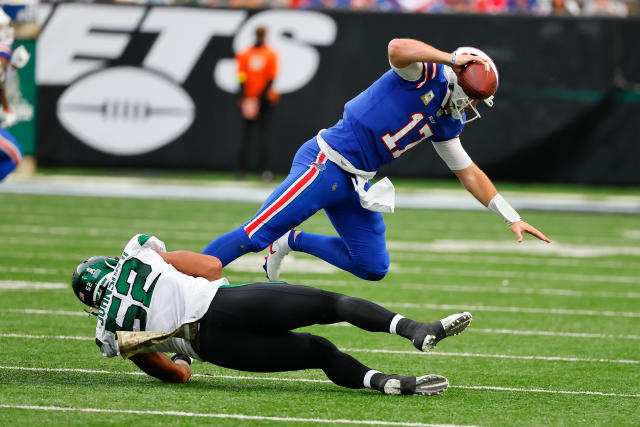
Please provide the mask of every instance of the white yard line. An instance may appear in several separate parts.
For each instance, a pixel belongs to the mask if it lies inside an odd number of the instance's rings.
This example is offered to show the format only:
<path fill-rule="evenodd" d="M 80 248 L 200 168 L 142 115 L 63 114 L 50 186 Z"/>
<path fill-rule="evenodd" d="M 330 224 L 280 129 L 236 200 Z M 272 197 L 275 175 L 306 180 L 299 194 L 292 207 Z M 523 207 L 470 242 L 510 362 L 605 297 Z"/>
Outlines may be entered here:
<path fill-rule="evenodd" d="M 503 329 L 481 329 L 473 327 L 466 330 L 465 333 L 501 334 L 510 335 L 539 336 L 564 337 L 574 338 L 595 339 L 621 339 L 640 340 L 640 335 L 625 335 L 621 334 L 617 335 L 609 334 L 587 333 L 552 331 L 517 330 Z M 339 322 L 333 324 L 321 325 L 327 327 L 355 327 L 347 322 Z"/>
<path fill-rule="evenodd" d="M 247 420 L 281 422 L 290 423 L 294 422 L 315 423 L 347 424 L 370 425 L 386 425 L 393 426 L 446 427 L 448 426 L 455 427 L 459 425 L 445 424 L 430 424 L 406 422 L 396 422 L 376 420 L 322 419 L 324 418 L 306 418 L 280 417 L 253 415 L 214 413 L 200 413 L 177 411 L 132 410 L 120 409 L 85 408 L 71 407 L 0 404 L 0 408 L 47 411 L 52 411 L 96 413 L 148 415 L 154 415 L 186 417 Z"/>
<path fill-rule="evenodd" d="M 528 389 L 504 387 L 486 386 L 450 386 L 450 388 L 455 388 L 475 390 L 484 390 L 507 391 L 538 393 L 566 394 L 575 395 L 611 396 L 620 397 L 640 397 L 640 394 L 625 394 L 609 393 L 585 391 L 561 391 L 557 390 L 535 389 Z"/>
<path fill-rule="evenodd" d="M 623 233 L 623 237 L 630 239 L 640 239 L 640 230 L 623 230 L 622 235 Z"/>
<path fill-rule="evenodd" d="M 587 358 L 552 356 L 522 355 L 489 354 L 469 353 L 463 353 L 441 352 L 433 351 L 426 353 L 419 352 L 415 350 L 406 351 L 402 350 L 372 349 L 342 348 L 342 351 L 349 352 L 395 354 L 399 354 L 413 356 L 434 356 L 457 357 L 493 358 L 502 359 L 527 360 L 555 361 L 570 362 L 581 362 L 590 363 L 594 362 L 601 363 L 628 364 L 640 364 L 640 360 L 624 360 Z M 90 341 L 94 339 L 85 337 L 53 336 L 34 335 L 20 334 L 4 334 L 0 333 L 0 338 L 16 338 L 39 339 L 58 339 L 85 340 Z"/>
<path fill-rule="evenodd" d="M 640 317 L 640 312 L 624 312 L 589 310 L 580 309 L 542 308 L 516 307 L 487 306 L 475 305 L 429 304 L 402 303 L 391 302 L 380 302 L 377 303 L 385 307 L 410 308 L 415 308 L 447 310 L 481 311 L 537 314 L 568 315 L 598 316 L 609 317 L 614 317 L 635 318 Z"/>
<path fill-rule="evenodd" d="M 7 233 L 46 236 L 64 236 L 66 241 L 70 236 L 91 237 L 98 237 L 102 236 L 113 237 L 113 229 L 108 227 L 103 226 L 99 228 L 93 227 L 80 227 L 60 226 L 54 225 L 50 226 L 36 225 L 10 224 L 12 225 L 0 225 L 0 233 L 7 234 Z M 175 231 L 175 229 L 171 231 L 165 231 L 162 233 L 163 239 L 190 240 L 199 240 L 203 238 L 203 231 L 197 231 L 190 232 L 186 231 Z M 146 225 L 145 229 L 150 227 Z"/>
<path fill-rule="evenodd" d="M 467 353 L 463 353 L 441 352 L 433 351 L 426 353 L 419 353 L 415 351 L 394 350 L 380 349 L 365 349 L 343 348 L 340 350 L 347 352 L 379 353 L 388 354 L 418 355 L 433 356 L 460 357 L 494 358 L 501 359 L 528 360 L 555 361 L 569 362 L 602 363 L 627 364 L 640 364 L 640 360 L 622 360 L 586 358 L 551 356 L 545 356 L 527 355 L 523 356 L 519 355 L 489 354 Z"/>
<path fill-rule="evenodd" d="M 640 340 L 640 335 L 620 335 L 606 334 L 586 333 L 547 331 L 516 330 L 502 329 L 486 329 L 472 328 L 467 330 L 467 333 L 502 334 L 509 335 L 540 336 L 565 337 L 575 338 L 596 339 L 621 339 Z M 0 333 L 0 337 L 47 339 L 58 339 L 81 340 L 93 341 L 93 338 L 88 337 L 70 336 L 58 335 L 54 336 L 42 335 L 12 334 L 4 334 Z M 340 322 L 335 324 L 321 325 L 328 327 L 355 327 L 347 322 Z"/>
<path fill-rule="evenodd" d="M 51 310 L 35 309 L 0 309 L 0 311 L 4 312 L 26 314 L 49 315 L 79 316 L 88 316 L 88 313 L 80 311 Z"/>
<path fill-rule="evenodd" d="M 0 291 L 5 290 L 39 290 L 62 289 L 69 289 L 71 286 L 63 283 L 41 282 L 12 281 L 6 280 L 0 280 Z"/>
<path fill-rule="evenodd" d="M 594 316 L 611 317 L 636 318 L 640 317 L 640 312 L 625 312 L 605 311 L 578 309 L 511 307 L 471 305 L 437 304 L 421 304 L 401 302 L 379 302 L 378 304 L 388 308 L 402 308 L 423 309 L 446 310 L 482 311 L 495 312 L 541 314 Z M 86 315 L 86 313 L 60 310 L 30 309 L 0 309 L 0 312 L 22 313 L 29 314 L 52 315 Z"/>
<path fill-rule="evenodd" d="M 535 254 L 530 254 L 525 257 L 516 255 L 502 254 L 500 256 L 488 255 L 480 253 L 472 253 L 464 254 L 460 253 L 452 254 L 445 254 L 422 252 L 416 252 L 409 250 L 394 250 L 391 257 L 397 261 L 415 261 L 437 263 L 447 263 L 464 264 L 475 263 L 497 265 L 522 265 L 556 267 L 574 267 L 578 268 L 591 267 L 606 269 L 627 269 L 640 268 L 640 262 L 608 260 L 601 260 L 589 258 L 571 258 L 551 257 Z M 594 245 L 582 245 L 585 247 Z"/>
<path fill-rule="evenodd" d="M 57 274 L 60 270 L 53 269 L 33 267 L 26 267 L 4 266 L 0 265 L 0 272 L 5 273 L 25 273 L 43 275 L 50 275 Z"/>
<path fill-rule="evenodd" d="M 566 281 L 582 283 L 587 282 L 591 282 L 611 284 L 640 284 L 640 276 L 605 275 L 587 274 L 557 273 L 535 272 L 527 272 L 507 270 L 468 270 L 447 268 L 413 267 L 406 267 L 396 266 L 395 272 L 406 274 L 410 273 L 414 274 L 435 275 L 451 277 L 493 277 L 499 279 L 514 279 L 537 280 L 547 281 L 551 280 L 558 281 Z"/>
<path fill-rule="evenodd" d="M 506 254 L 499 256 L 493 256 L 473 253 L 467 254 L 458 253 L 454 254 L 444 254 L 407 251 L 395 251 L 396 255 L 391 254 L 395 262 L 404 261 L 417 261 L 435 263 L 445 262 L 459 264 L 479 263 L 485 265 L 522 265 L 556 267 L 573 267 L 578 268 L 591 267 L 616 270 L 621 269 L 640 269 L 640 262 L 608 260 L 601 260 L 590 258 L 567 258 L 555 257 L 551 258 L 534 254 L 530 254 L 525 257 Z M 18 252 L 0 249 L 1 258 L 23 259 L 68 260 L 72 258 L 79 258 L 87 255 L 86 253 L 72 252 L 47 252 L 22 250 Z M 151 226 L 152 229 L 157 230 L 157 226 Z M 200 233 L 208 233 L 200 229 Z M 215 234 L 212 230 L 209 234 Z M 150 227 L 146 224 L 145 229 Z"/>
<path fill-rule="evenodd" d="M 36 339 L 54 339 L 69 340 L 90 341 L 94 341 L 94 338 L 89 337 L 77 336 L 55 335 L 36 335 L 26 334 L 4 333 L 0 333 L 0 338 L 13 338 Z"/>
<path fill-rule="evenodd" d="M 478 390 L 513 391 L 517 392 L 536 393 L 567 394 L 605 396 L 614 397 L 640 397 L 640 394 L 630 394 L 610 393 L 591 391 L 574 391 L 543 389 L 532 389 L 479 385 L 451 385 L 450 388 Z M 300 378 L 272 377 L 205 374 L 193 374 L 192 377 L 201 377 L 256 381 L 296 382 L 311 383 L 324 383 L 331 384 L 331 380 L 323 380 Z M 141 372 L 119 372 L 100 370 L 96 370 L 65 368 L 42 368 L 11 366 L 0 366 L 0 370 L 36 371 L 37 372 L 68 372 L 94 374 L 129 375 L 147 375 Z"/>
<path fill-rule="evenodd" d="M 509 286 L 508 280 L 499 286 L 456 285 L 428 285 L 421 283 L 409 283 L 404 281 L 391 285 L 395 289 L 410 289 L 430 291 L 460 292 L 467 293 L 488 293 L 538 295 L 573 297 L 588 297 L 609 298 L 632 299 L 640 299 L 640 292 L 589 291 L 551 288 L 522 288 Z M 318 279 L 305 279 L 304 284 L 313 286 L 342 287 L 350 287 L 365 288 L 375 286 L 368 282 L 360 280 L 340 280 Z"/>
<path fill-rule="evenodd" d="M 519 244 L 512 241 L 462 240 L 450 240 L 444 239 L 428 242 L 387 241 L 387 247 L 393 251 L 453 253 L 464 252 L 504 252 L 512 254 L 535 254 L 540 255 L 584 258 L 619 255 L 631 255 L 636 256 L 640 255 L 640 246 L 617 246 L 595 245 L 584 245 L 553 243 L 549 244 L 533 240 L 529 240 Z"/>
<path fill-rule="evenodd" d="M 640 335 L 620 335 L 606 334 L 584 333 L 569 332 L 547 331 L 514 330 L 506 329 L 483 329 L 473 328 L 468 330 L 470 332 L 492 334 L 523 335 L 532 336 L 552 336 L 576 338 L 597 339 L 623 339 L 640 340 Z"/>

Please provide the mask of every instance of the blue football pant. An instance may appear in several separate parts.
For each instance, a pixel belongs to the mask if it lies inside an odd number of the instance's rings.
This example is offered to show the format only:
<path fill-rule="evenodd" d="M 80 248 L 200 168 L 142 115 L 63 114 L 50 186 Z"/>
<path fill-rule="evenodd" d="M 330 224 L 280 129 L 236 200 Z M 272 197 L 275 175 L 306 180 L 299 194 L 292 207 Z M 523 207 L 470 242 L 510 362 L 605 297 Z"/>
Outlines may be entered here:
<path fill-rule="evenodd" d="M 295 155 L 289 175 L 271 194 L 254 217 L 242 226 L 213 240 L 202 253 L 218 257 L 226 265 L 245 253 L 261 251 L 289 230 L 299 225 L 320 209 L 324 209 L 340 237 L 319 235 L 301 232 L 293 243 L 293 232 L 288 241 L 292 249 L 314 255 L 365 280 L 380 280 L 385 276 L 389 265 L 389 255 L 386 249 L 384 232 L 386 228 L 381 213 L 369 211 L 361 207 L 350 176 L 330 161 L 320 152 L 315 137 L 302 146 Z"/>

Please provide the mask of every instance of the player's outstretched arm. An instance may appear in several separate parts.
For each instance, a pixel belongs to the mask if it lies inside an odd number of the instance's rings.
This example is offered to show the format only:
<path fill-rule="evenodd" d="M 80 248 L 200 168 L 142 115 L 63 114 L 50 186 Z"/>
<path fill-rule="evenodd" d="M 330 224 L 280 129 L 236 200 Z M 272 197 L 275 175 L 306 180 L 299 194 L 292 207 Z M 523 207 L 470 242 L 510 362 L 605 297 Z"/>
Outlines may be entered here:
<path fill-rule="evenodd" d="M 466 55 L 462 55 L 454 59 L 452 53 L 444 52 L 426 43 L 413 39 L 405 39 L 397 38 L 390 41 L 388 45 L 388 52 L 389 62 L 396 68 L 405 68 L 413 63 L 422 62 L 435 62 L 446 65 L 452 66 L 455 72 L 459 73 L 468 62 L 479 62 L 484 63 L 488 66 L 489 62 L 484 58 L 478 56 Z"/>
<path fill-rule="evenodd" d="M 166 382 L 185 383 L 190 379 L 191 373 L 190 364 L 184 360 L 178 358 L 174 361 L 163 353 L 159 352 L 150 352 L 152 353 L 135 354 L 129 358 L 143 371 L 147 374 Z"/>
<path fill-rule="evenodd" d="M 222 278 L 222 264 L 218 258 L 208 255 L 182 250 L 184 251 L 175 251 L 158 254 L 163 258 L 165 262 L 169 263 L 179 271 L 185 274 L 195 277 L 202 277 L 212 281 Z"/>
<path fill-rule="evenodd" d="M 534 227 L 523 221 L 515 210 L 500 195 L 491 181 L 481 169 L 474 162 L 471 165 L 463 169 L 453 171 L 465 188 L 479 201 L 485 206 L 503 218 L 509 225 L 511 230 L 517 237 L 518 242 L 522 242 L 523 238 L 522 233 L 527 233 L 545 242 L 550 243 L 550 239 Z"/>

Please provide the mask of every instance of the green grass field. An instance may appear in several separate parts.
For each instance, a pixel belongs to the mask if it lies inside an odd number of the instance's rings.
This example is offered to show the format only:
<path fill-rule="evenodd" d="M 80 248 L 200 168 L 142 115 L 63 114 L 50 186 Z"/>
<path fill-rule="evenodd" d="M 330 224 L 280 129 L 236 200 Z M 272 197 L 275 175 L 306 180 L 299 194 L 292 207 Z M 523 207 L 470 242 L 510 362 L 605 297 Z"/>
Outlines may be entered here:
<path fill-rule="evenodd" d="M 398 425 L 447 424 L 466 425 L 640 425 L 640 222 L 636 216 L 624 215 L 523 212 L 525 219 L 545 232 L 555 243 L 546 246 L 527 238 L 519 245 L 503 223 L 489 212 L 399 210 L 386 218 L 392 269 L 382 282 L 369 283 L 328 267 L 322 262 L 297 253 L 281 277 L 291 283 L 311 285 L 370 299 L 417 320 L 434 320 L 461 309 L 472 311 L 474 320 L 467 332 L 441 342 L 432 354 L 419 353 L 402 337 L 368 333 L 347 325 L 315 326 L 308 330 L 326 337 L 368 365 L 382 371 L 409 374 L 439 373 L 449 378 L 451 389 L 437 397 L 391 397 L 368 390 L 346 390 L 328 382 L 321 371 L 256 374 L 223 369 L 195 361 L 191 380 L 185 385 L 166 384 L 140 374 L 130 361 L 103 358 L 94 343 L 95 319 L 87 316 L 68 286 L 73 268 L 86 257 L 97 254 L 118 255 L 134 233 L 154 234 L 166 242 L 168 249 L 200 250 L 214 237 L 240 224 L 255 212 L 256 204 L 0 194 L 0 424 L 163 424 L 270 425 L 322 423 L 358 423 Z M 264 280 L 259 256 L 253 255 L 230 265 L 226 275 L 231 283 Z M 335 233 L 324 215 L 319 213 L 301 228 L 312 232 Z"/>

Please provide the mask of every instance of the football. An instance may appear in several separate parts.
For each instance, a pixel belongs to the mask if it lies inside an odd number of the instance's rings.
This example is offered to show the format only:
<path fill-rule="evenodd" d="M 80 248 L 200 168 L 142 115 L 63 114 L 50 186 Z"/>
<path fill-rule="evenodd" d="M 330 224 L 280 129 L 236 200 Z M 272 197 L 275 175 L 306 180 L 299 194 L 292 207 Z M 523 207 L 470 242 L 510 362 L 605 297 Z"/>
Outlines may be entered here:
<path fill-rule="evenodd" d="M 497 89 L 497 77 L 493 70 L 489 67 L 485 67 L 485 65 L 477 62 L 472 62 L 467 64 L 458 77 L 458 83 L 468 97 L 474 99 L 486 99 L 495 93 Z"/>

